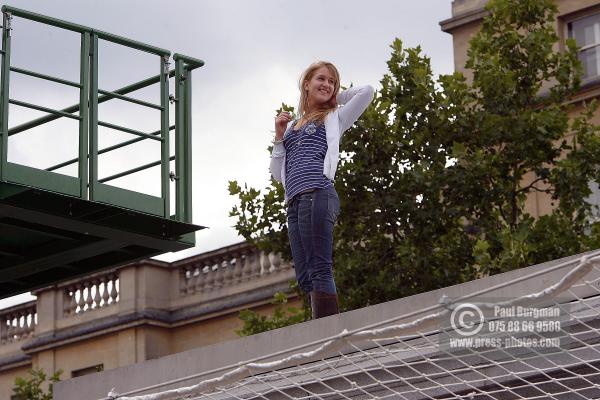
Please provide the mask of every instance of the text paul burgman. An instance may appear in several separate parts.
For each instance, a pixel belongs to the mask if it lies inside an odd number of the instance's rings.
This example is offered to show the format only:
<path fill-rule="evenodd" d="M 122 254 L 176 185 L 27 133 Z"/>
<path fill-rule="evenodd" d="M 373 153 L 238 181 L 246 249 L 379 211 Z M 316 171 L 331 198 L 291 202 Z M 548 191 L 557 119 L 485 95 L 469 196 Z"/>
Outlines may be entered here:
<path fill-rule="evenodd" d="M 522 317 L 545 318 L 553 318 L 560 316 L 560 308 L 556 307 L 551 307 L 541 308 L 535 307 L 513 306 L 494 306 L 494 316 L 502 318 Z"/>

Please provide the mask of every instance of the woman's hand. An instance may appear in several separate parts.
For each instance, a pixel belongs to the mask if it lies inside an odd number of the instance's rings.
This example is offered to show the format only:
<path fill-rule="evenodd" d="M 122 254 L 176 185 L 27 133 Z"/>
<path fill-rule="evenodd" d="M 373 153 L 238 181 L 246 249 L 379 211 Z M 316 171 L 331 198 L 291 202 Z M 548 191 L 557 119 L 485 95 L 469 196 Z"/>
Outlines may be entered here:
<path fill-rule="evenodd" d="M 290 113 L 286 111 L 282 111 L 275 119 L 275 130 L 276 134 L 275 139 L 277 140 L 281 140 L 284 136 L 287 125 L 292 119 L 292 117 Z"/>

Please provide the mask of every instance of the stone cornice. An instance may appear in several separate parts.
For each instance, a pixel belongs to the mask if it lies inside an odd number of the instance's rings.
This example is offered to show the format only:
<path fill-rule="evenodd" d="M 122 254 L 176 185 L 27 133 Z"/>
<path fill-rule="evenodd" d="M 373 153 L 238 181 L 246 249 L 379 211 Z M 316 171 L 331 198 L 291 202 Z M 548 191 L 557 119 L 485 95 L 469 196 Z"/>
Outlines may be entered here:
<path fill-rule="evenodd" d="M 480 8 L 480 9 L 469 11 L 439 22 L 442 31 L 451 34 L 457 28 L 464 25 L 481 20 L 487 13 L 484 8 Z"/>
<path fill-rule="evenodd" d="M 16 354 L 5 356 L 0 357 L 0 372 L 20 367 L 26 366 L 30 366 L 32 362 L 32 356 L 24 354 Z"/>

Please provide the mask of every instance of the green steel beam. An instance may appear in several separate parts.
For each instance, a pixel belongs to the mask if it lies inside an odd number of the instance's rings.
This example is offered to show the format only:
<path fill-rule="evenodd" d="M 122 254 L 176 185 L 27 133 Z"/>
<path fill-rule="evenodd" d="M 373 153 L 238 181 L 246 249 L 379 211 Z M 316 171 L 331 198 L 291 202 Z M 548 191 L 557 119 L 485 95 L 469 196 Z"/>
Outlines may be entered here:
<path fill-rule="evenodd" d="M 43 15 L 24 10 L 14 7 L 5 4 L 2 8 L 2 13 L 11 13 L 12 15 L 53 26 L 81 33 L 88 32 L 91 30 L 88 27 L 57 19 Z"/>
<path fill-rule="evenodd" d="M 141 105 L 155 109 L 162 110 L 162 107 L 158 105 L 130 97 L 121 95 L 117 93 L 103 90 L 99 88 L 98 92 L 102 94 L 110 96 L 112 98 L 116 98 L 121 100 L 126 101 L 140 105 Z"/>
<path fill-rule="evenodd" d="M 161 160 L 143 165 L 126 171 L 103 178 L 98 180 L 98 182 L 103 183 L 128 175 L 147 169 L 157 166 L 162 164 L 162 160 Z M 169 158 L 169 160 L 173 160 L 176 158 L 173 156 Z"/>
<path fill-rule="evenodd" d="M 81 25 L 51 17 L 46 16 L 17 8 L 12 6 L 4 5 L 1 11 L 11 13 L 12 15 L 42 23 L 53 26 L 81 33 L 87 33 L 96 35 L 98 38 L 139 50 L 162 56 L 170 56 L 171 52 L 170 51 L 116 35 L 105 32 Z"/>
<path fill-rule="evenodd" d="M 128 133 L 148 139 L 156 140 L 157 141 L 161 141 L 162 139 L 158 137 L 154 136 L 128 128 L 113 124 L 102 121 L 97 121 L 97 125 Z"/>
<path fill-rule="evenodd" d="M 42 170 L 17 163 L 7 162 L 6 171 L 6 181 L 32 187 L 64 194 L 75 197 L 79 197 L 80 191 L 80 182 L 78 178 L 62 174 Z"/>
<path fill-rule="evenodd" d="M 106 40 L 114 43 L 119 44 L 135 49 L 147 52 L 156 55 L 170 57 L 172 53 L 168 50 L 149 45 L 133 40 L 116 35 L 101 31 L 97 30 L 92 30 L 97 34 L 100 39 Z"/>
<path fill-rule="evenodd" d="M 162 140 L 161 147 L 161 196 L 164 202 L 163 216 L 170 219 L 170 170 L 169 117 L 169 66 L 168 57 L 160 57 L 160 97 L 162 109 L 161 112 L 161 136 Z"/>
<path fill-rule="evenodd" d="M 186 172 L 184 168 L 184 157 L 185 151 L 184 146 L 185 128 L 184 124 L 185 118 L 185 88 L 184 61 L 180 58 L 175 61 L 175 96 L 176 100 L 175 105 L 175 153 L 176 157 L 175 162 L 175 170 L 177 178 L 175 182 L 176 201 L 175 206 L 175 216 L 178 221 L 185 221 L 185 208 L 184 204 L 185 194 Z"/>
<path fill-rule="evenodd" d="M 186 66 L 185 66 L 187 70 L 191 70 L 204 66 L 205 62 L 202 60 L 190 57 L 179 53 L 175 53 L 172 58 L 176 61 L 180 60 L 187 64 Z"/>
<path fill-rule="evenodd" d="M 36 105 L 29 103 L 16 100 L 12 99 L 9 99 L 9 103 L 19 106 L 37 110 L 40 111 L 65 117 L 72 119 L 76 119 L 78 120 L 82 119 L 81 116 L 74 115 L 58 110 Z"/>
<path fill-rule="evenodd" d="M 82 117 L 79 123 L 79 141 L 78 174 L 80 185 L 80 198 L 84 199 L 88 199 L 88 151 L 89 143 L 88 139 L 89 119 L 89 109 L 88 105 L 89 87 L 90 63 L 90 36 L 88 32 L 84 32 L 81 36 L 80 65 L 80 116 Z"/>
<path fill-rule="evenodd" d="M 121 148 L 126 146 L 146 139 L 146 137 L 139 137 L 111 146 L 106 148 L 98 151 L 100 152 L 97 153 L 101 154 L 112 151 L 113 150 Z M 161 130 L 160 130 L 153 132 L 149 134 L 155 136 L 161 134 Z M 173 125 L 169 127 L 170 131 L 175 129 L 175 125 Z"/>
<path fill-rule="evenodd" d="M 52 115 L 48 115 L 11 128 L 8 132 L 9 137 L 16 134 L 54 120 L 60 118 L 60 116 Z M 160 82 L 160 74 L 121 88 L 112 92 L 122 95 L 124 95 L 149 86 L 156 83 Z M 79 111 L 79 104 L 75 104 L 60 111 L 67 113 L 71 113 Z M 106 95 L 95 98 L 98 104 L 111 100 L 113 97 Z M 173 77 L 176 71 L 172 70 L 169 73 L 169 77 Z"/>
<path fill-rule="evenodd" d="M 192 70 L 204 65 L 203 61 L 189 57 L 176 53 L 173 57 L 176 63 L 175 86 L 177 103 L 175 112 L 176 118 L 176 173 L 177 177 L 176 186 L 176 209 L 175 218 L 180 221 L 185 222 L 192 222 L 192 161 L 191 144 L 192 146 L 191 110 Z"/>
<path fill-rule="evenodd" d="M 186 171 L 184 189 L 184 208 L 185 210 L 183 222 L 192 223 L 192 185 L 193 181 L 192 176 L 192 111 L 191 107 L 192 97 L 192 74 L 191 70 L 187 72 L 187 77 L 184 84 L 185 88 L 184 105 L 185 103 L 185 117 L 184 156 L 184 170 Z M 195 239 L 195 234 L 191 237 Z"/>
<path fill-rule="evenodd" d="M 89 177 L 88 181 L 89 199 L 95 201 L 94 192 L 95 188 L 98 183 L 98 106 L 99 102 L 98 95 L 98 38 L 96 34 L 91 35 L 90 53 L 89 98 L 89 167 Z"/>
<path fill-rule="evenodd" d="M 1 138 L 0 143 L 0 181 L 5 181 L 7 173 L 8 130 L 8 121 L 9 117 L 8 112 L 9 107 L 8 103 L 9 97 L 9 84 L 10 66 L 11 44 L 11 38 L 10 34 L 11 26 L 11 15 L 3 12 L 2 39 L 2 46 L 3 54 L 1 67 L 2 71 L 2 77 L 0 93 L 0 120 L 1 118 L 0 134 Z"/>
<path fill-rule="evenodd" d="M 101 225 L 96 223 L 77 220 L 64 215 L 57 215 L 50 213 L 28 209 L 20 208 L 12 205 L 0 203 L 0 217 L 9 217 L 16 218 L 23 221 L 57 227 L 57 228 L 79 233 L 86 233 L 90 235 L 95 236 L 114 239 L 114 240 L 144 247 L 150 246 L 165 252 L 175 251 L 183 249 L 178 244 L 178 240 L 171 241 L 167 241 L 134 231 L 126 231 L 122 229 Z"/>
<path fill-rule="evenodd" d="M 14 67 L 10 67 L 11 71 L 30 76 L 46 80 L 79 88 L 81 88 L 81 84 L 74 82 L 51 76 L 20 68 Z"/>

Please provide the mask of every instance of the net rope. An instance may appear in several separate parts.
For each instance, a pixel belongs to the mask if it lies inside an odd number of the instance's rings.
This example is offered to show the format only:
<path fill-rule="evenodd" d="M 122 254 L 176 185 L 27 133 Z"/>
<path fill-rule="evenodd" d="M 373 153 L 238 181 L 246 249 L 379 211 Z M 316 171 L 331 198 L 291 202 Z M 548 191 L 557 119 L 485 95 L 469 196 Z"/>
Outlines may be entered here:
<path fill-rule="evenodd" d="M 444 294 L 438 304 L 349 331 L 345 330 L 333 336 L 258 358 L 119 394 L 114 389 L 102 400 L 245 399 L 533 399 L 600 399 L 600 250 L 451 300 Z M 562 270 L 569 271 L 555 283 L 540 291 L 508 299 L 485 299 L 494 291 Z M 497 316 L 498 310 L 512 310 L 516 308 L 540 314 Z M 479 317 L 469 321 L 453 319 L 466 308 L 471 312 L 464 315 Z M 179 387 L 148 394 L 140 394 L 180 385 Z M 467 329 L 477 330 L 476 334 L 462 332 Z M 192 385 L 182 386 L 195 379 L 200 381 Z M 519 330 L 505 328 L 519 325 Z"/>

